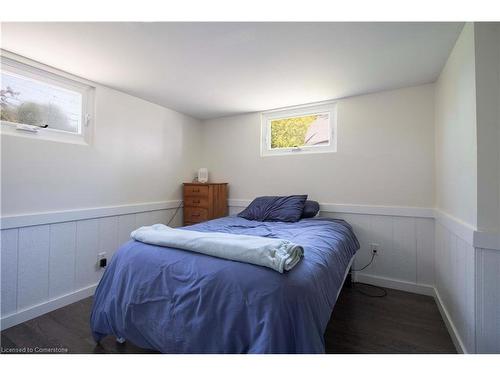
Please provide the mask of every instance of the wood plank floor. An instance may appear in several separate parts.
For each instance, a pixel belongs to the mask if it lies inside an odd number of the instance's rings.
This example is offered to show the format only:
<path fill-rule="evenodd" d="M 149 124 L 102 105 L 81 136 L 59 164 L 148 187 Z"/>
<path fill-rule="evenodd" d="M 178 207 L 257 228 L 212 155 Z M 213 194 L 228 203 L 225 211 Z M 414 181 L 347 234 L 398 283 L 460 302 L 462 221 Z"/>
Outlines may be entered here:
<path fill-rule="evenodd" d="M 388 295 L 383 298 L 374 298 L 361 294 L 359 290 L 374 293 L 374 291 L 361 285 L 357 285 L 351 288 L 347 287 L 342 291 L 327 328 L 325 335 L 326 353 L 456 353 L 454 347 L 433 298 L 395 290 L 388 289 Z M 92 299 L 88 298 L 3 331 L 1 335 L 2 354 L 8 352 L 10 348 L 31 348 L 34 352 L 56 347 L 61 353 L 150 353 L 150 351 L 139 348 L 128 342 L 121 344 L 116 343 L 113 337 L 106 337 L 99 346 L 94 343 L 89 328 L 89 318 Z"/>
<path fill-rule="evenodd" d="M 337 302 L 325 334 L 326 353 L 377 353 L 381 354 L 412 353 L 457 353 L 433 297 L 387 289 L 387 297 L 379 298 L 367 297 L 359 292 L 368 293 L 372 295 L 380 292 L 375 289 L 361 285 L 356 285 L 351 288 L 344 288 Z"/>

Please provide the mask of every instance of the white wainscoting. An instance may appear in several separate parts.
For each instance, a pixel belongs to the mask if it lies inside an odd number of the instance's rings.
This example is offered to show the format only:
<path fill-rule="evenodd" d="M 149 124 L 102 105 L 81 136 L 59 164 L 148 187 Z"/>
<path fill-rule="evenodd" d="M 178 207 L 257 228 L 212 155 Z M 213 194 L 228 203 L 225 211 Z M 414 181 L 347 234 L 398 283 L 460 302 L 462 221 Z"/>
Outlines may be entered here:
<path fill-rule="evenodd" d="M 28 215 L 21 217 L 2 218 L 2 228 L 1 235 L 1 328 L 4 329 L 91 295 L 104 272 L 97 265 L 98 254 L 105 251 L 108 261 L 120 245 L 128 240 L 131 231 L 141 226 L 168 222 L 182 201 L 170 201 L 161 203 L 115 207 L 59 213 Z M 182 210 L 179 210 L 171 226 L 179 226 L 182 222 Z M 89 219 L 89 212 L 97 216 Z"/>
<path fill-rule="evenodd" d="M 462 352 L 500 353 L 500 251 L 496 248 L 477 248 L 476 241 L 482 244 L 498 244 L 498 236 L 481 234 L 469 226 L 437 210 L 424 208 L 321 204 L 321 215 L 346 220 L 352 225 L 361 245 L 354 264 L 355 269 L 364 266 L 371 257 L 369 243 L 379 243 L 379 254 L 371 266 L 354 275 L 358 281 L 434 296 L 457 349 Z M 182 201 L 169 201 L 134 205 L 5 217 L 1 221 L 1 328 L 4 329 L 92 295 L 103 271 L 97 268 L 97 254 L 106 251 L 108 260 L 119 246 L 128 240 L 130 232 L 139 226 L 167 222 Z M 229 200 L 229 212 L 234 215 L 248 205 L 249 200 Z M 179 210 L 172 225 L 177 226 L 182 224 L 182 211 Z"/>
<path fill-rule="evenodd" d="M 345 220 L 352 225 L 361 246 L 355 258 L 354 269 L 359 269 L 368 264 L 372 256 L 370 246 L 371 242 L 379 245 L 378 254 L 371 265 L 364 270 L 355 273 L 356 281 L 375 283 L 382 286 L 395 287 L 408 291 L 429 295 L 433 295 L 434 273 L 434 245 L 433 241 L 434 231 L 434 220 L 427 218 L 378 215 L 372 215 L 323 212 L 321 216 L 331 217 Z"/>
<path fill-rule="evenodd" d="M 476 274 L 478 275 L 476 285 L 476 337 L 477 341 L 476 348 L 478 353 L 500 353 L 500 247 L 493 249 L 476 248 Z"/>
<path fill-rule="evenodd" d="M 479 232 L 469 225 L 436 209 L 436 237 L 435 241 L 436 255 L 435 263 L 436 271 L 436 281 L 435 285 L 437 302 L 450 333 L 459 351 L 466 353 L 500 353 L 500 235 L 496 233 Z"/>
<path fill-rule="evenodd" d="M 433 209 L 405 207 L 367 206 L 360 205 L 321 204 L 320 216 L 343 219 L 352 225 L 361 247 L 356 256 L 353 268 L 358 269 L 369 263 L 371 256 L 370 243 L 379 244 L 379 254 L 371 265 L 363 271 L 355 273 L 355 280 L 427 295 L 434 295 L 434 228 Z M 229 210 L 232 215 L 239 212 L 249 204 L 249 200 L 229 200 Z"/>
<path fill-rule="evenodd" d="M 454 225 L 449 225 L 448 219 L 444 222 L 439 214 L 436 221 L 435 254 L 436 280 L 435 285 L 437 302 L 451 336 L 458 350 L 465 353 L 472 353 L 476 352 L 475 340 L 475 249 L 471 242 L 472 237 L 466 226 Z"/>

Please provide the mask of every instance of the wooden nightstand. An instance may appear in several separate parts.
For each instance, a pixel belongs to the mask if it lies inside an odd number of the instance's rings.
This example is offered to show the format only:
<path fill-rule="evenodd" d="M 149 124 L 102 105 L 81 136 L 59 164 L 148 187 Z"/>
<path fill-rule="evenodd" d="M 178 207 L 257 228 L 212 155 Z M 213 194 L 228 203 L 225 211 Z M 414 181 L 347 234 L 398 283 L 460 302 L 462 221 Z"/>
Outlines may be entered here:
<path fill-rule="evenodd" d="M 220 217 L 227 216 L 228 212 L 227 198 L 228 194 L 228 183 L 184 183 L 183 190 L 184 207 L 183 210 L 183 225 L 189 225 Z"/>

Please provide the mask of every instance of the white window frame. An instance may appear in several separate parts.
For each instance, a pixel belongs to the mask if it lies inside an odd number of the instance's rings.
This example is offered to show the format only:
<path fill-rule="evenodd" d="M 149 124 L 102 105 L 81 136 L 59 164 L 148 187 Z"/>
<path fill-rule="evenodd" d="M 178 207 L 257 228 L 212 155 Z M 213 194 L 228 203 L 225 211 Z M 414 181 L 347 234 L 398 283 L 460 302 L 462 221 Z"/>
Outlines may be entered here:
<path fill-rule="evenodd" d="M 273 110 L 267 111 L 261 113 L 261 156 L 298 155 L 321 153 L 331 153 L 337 151 L 337 102 L 322 102 Z M 329 119 L 330 141 L 328 145 L 315 145 L 287 148 L 281 148 L 271 149 L 271 121 L 278 119 L 293 117 L 299 117 L 319 114 L 329 114 Z"/>
<path fill-rule="evenodd" d="M 0 134 L 16 136 L 42 140 L 87 145 L 91 144 L 94 124 L 94 104 L 95 88 L 86 81 L 73 76 L 69 74 L 10 53 L 2 50 L 0 55 L 1 61 L 1 69 L 10 73 L 45 83 L 49 85 L 79 93 L 82 95 L 82 113 L 80 133 L 76 133 L 55 129 L 26 126 L 34 131 L 20 130 L 20 124 L 2 120 L 0 122 Z"/>

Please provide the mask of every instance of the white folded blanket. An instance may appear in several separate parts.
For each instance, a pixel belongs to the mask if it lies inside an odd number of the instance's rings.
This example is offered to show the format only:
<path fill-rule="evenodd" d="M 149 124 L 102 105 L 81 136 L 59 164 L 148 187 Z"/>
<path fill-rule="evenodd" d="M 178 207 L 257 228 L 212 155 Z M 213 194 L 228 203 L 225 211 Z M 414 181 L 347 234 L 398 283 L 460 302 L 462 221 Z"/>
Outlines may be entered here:
<path fill-rule="evenodd" d="M 253 236 L 214 232 L 200 232 L 188 230 L 175 229 L 161 224 L 142 227 L 132 232 L 131 237 L 138 241 L 150 244 L 187 250 L 221 258 L 254 264 L 271 268 L 281 273 L 290 270 L 299 262 L 303 255 L 303 248 L 287 240 Z"/>

